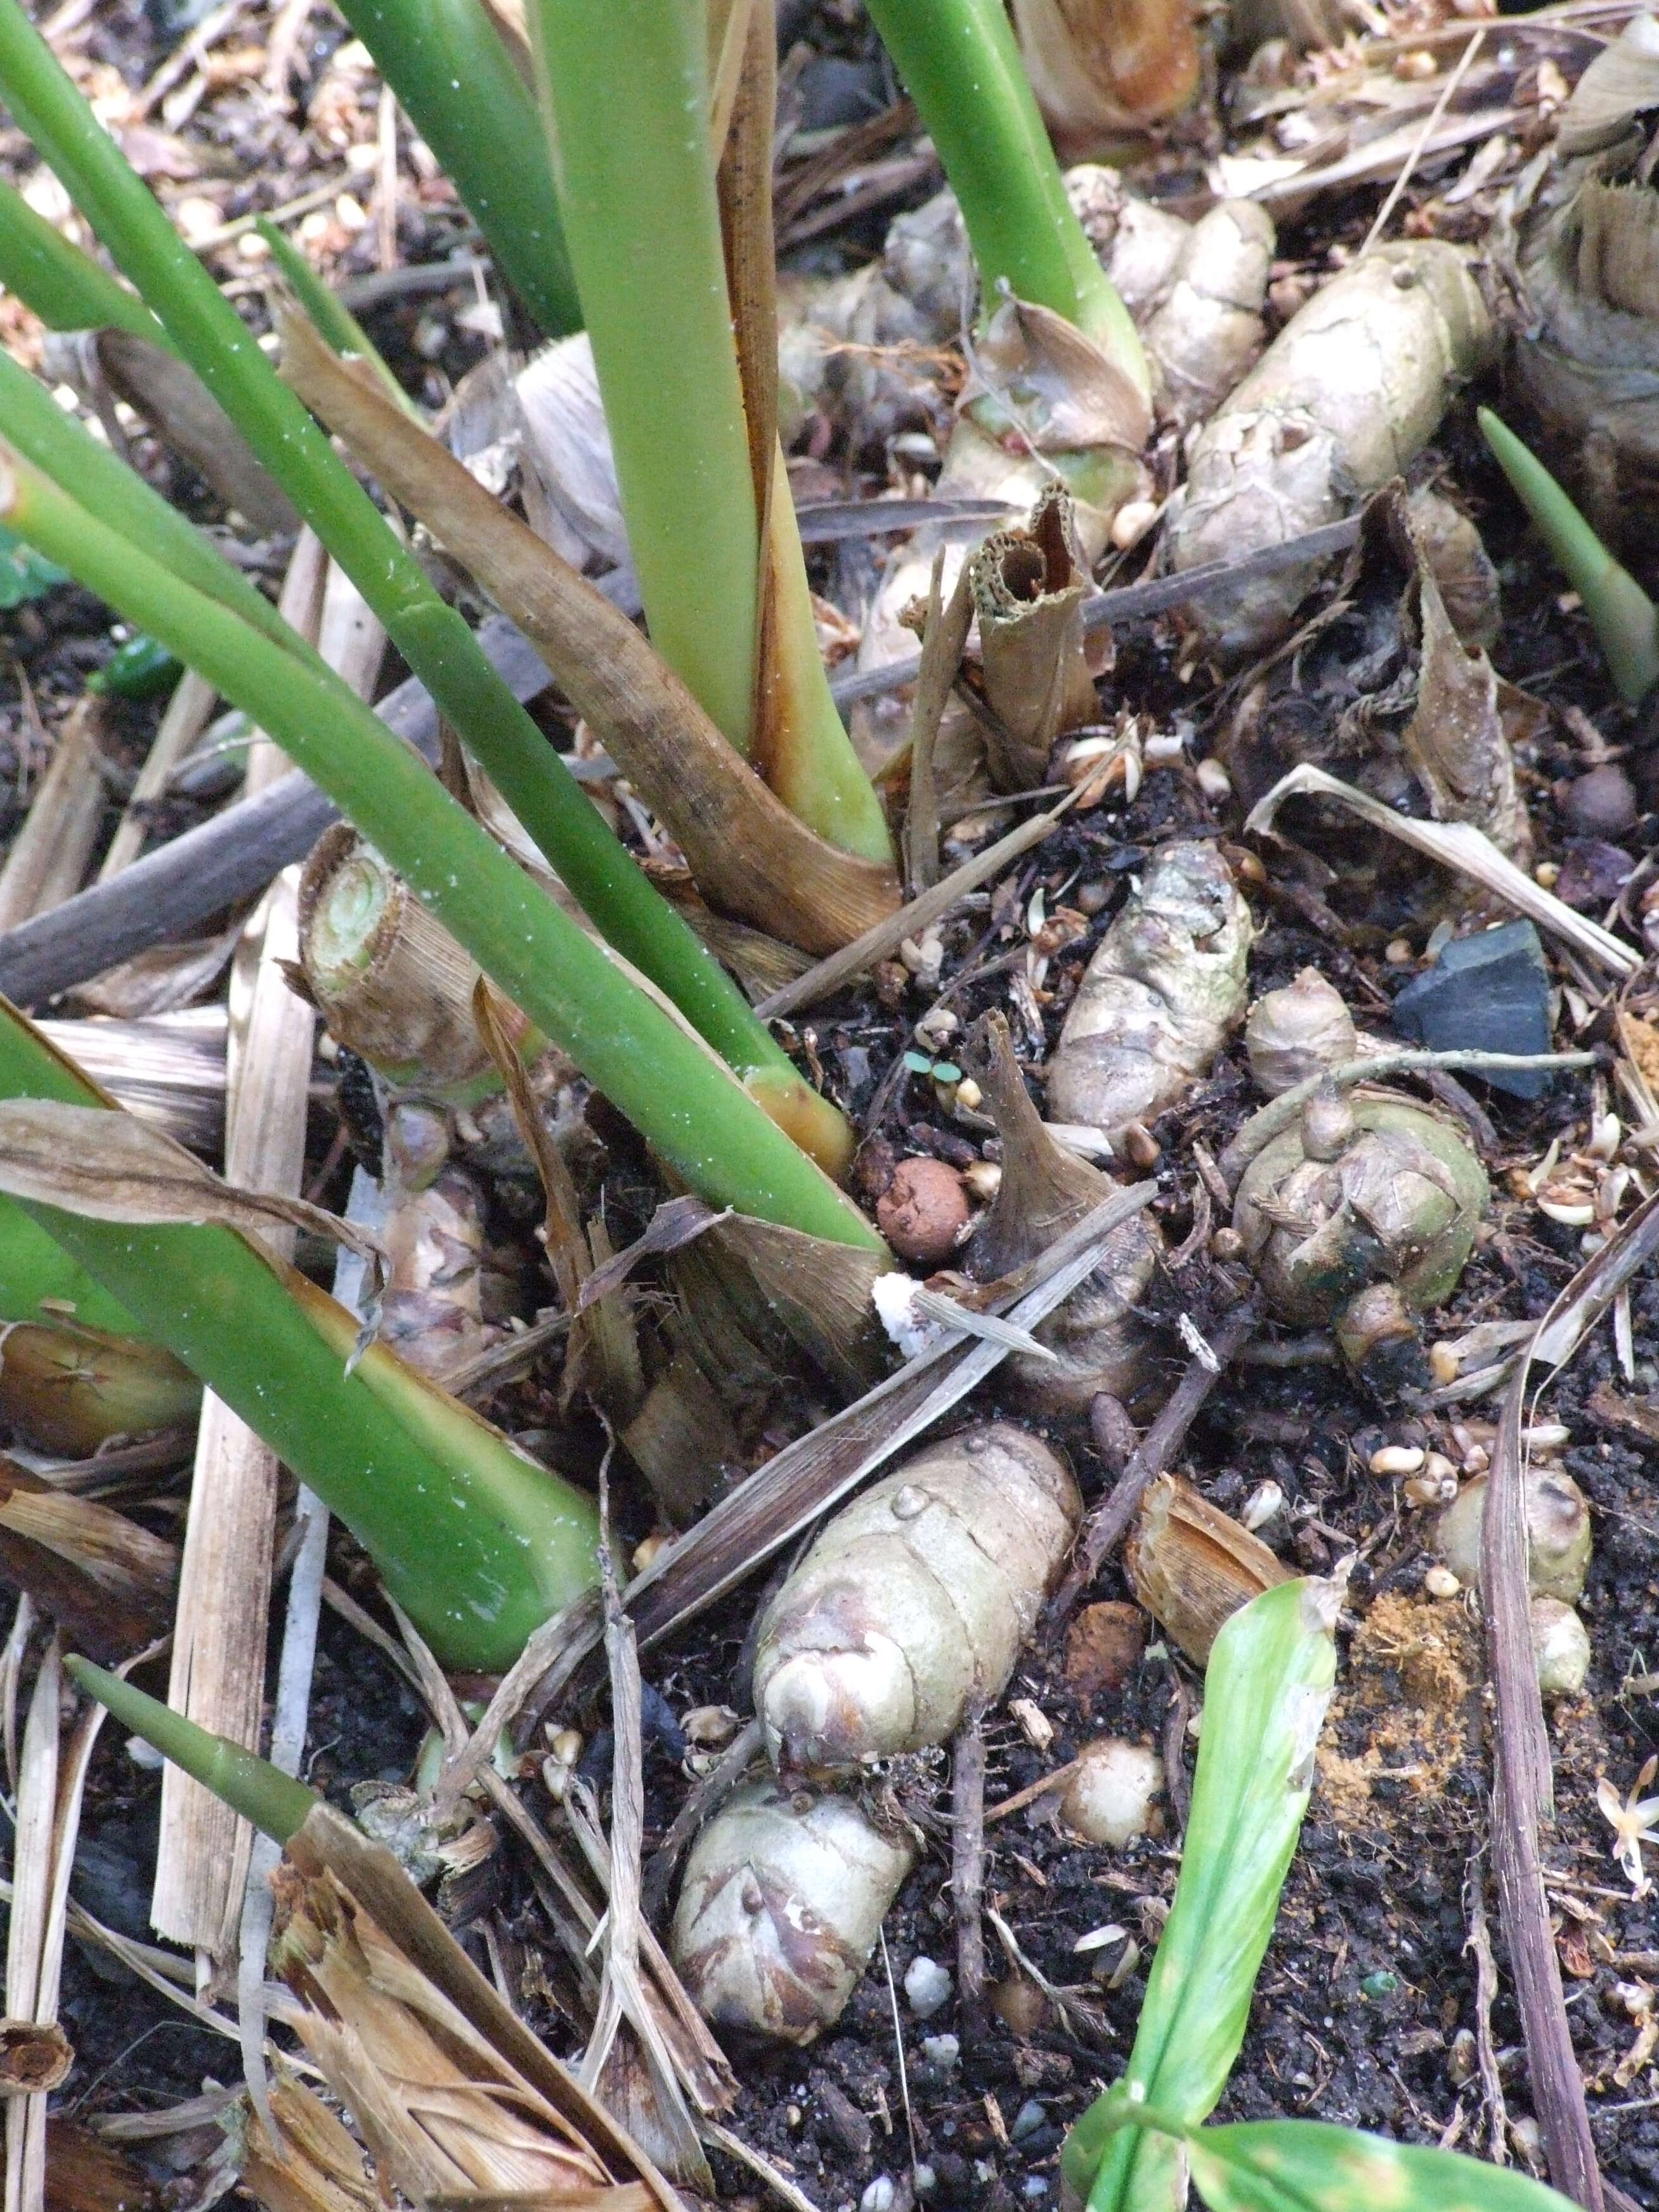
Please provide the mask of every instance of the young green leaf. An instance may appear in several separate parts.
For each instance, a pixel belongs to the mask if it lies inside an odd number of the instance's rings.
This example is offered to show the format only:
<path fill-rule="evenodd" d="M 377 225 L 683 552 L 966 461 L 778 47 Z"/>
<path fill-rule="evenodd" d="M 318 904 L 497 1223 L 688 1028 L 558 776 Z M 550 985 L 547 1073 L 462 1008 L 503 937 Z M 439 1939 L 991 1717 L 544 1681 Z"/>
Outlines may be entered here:
<path fill-rule="evenodd" d="M 1437 2148 L 1401 2144 L 1347 2128 L 1307 2121 L 1273 2121 L 1194 2130 L 1186 2137 L 1193 2178 L 1211 2212 L 1572 2212 L 1568 2198 L 1526 2175 Z"/>
<path fill-rule="evenodd" d="M 105 1705 L 115 1717 L 269 1836 L 284 1844 L 299 1829 L 319 1800 L 311 1789 L 240 1746 L 204 1729 L 119 1677 L 80 1657 L 70 1656 L 64 1662 L 64 1671 L 83 1692 Z"/>
<path fill-rule="evenodd" d="M 68 572 L 41 556 L 11 532 L 0 527 L 0 612 L 8 612 L 26 603 L 40 599 L 58 585 L 68 580 Z"/>
<path fill-rule="evenodd" d="M 1491 409 L 1480 409 L 1477 416 L 1486 441 L 1553 555 L 1579 595 L 1595 628 L 1617 690 L 1628 704 L 1638 704 L 1659 678 L 1659 609 L 1607 547 L 1549 471 Z"/>
<path fill-rule="evenodd" d="M 1243 2039 L 1255 1981 L 1270 1936 L 1311 1786 L 1316 1745 L 1335 1676 L 1334 1632 L 1341 1587 L 1334 1582 L 1301 1578 L 1267 1590 L 1232 1616 L 1218 1636 L 1206 1672 L 1203 1729 L 1176 1896 L 1153 1961 L 1129 2064 L 1120 2081 L 1081 2118 L 1067 2142 L 1061 2163 L 1066 2180 L 1094 2212 L 1176 2212 L 1182 2200 L 1182 2148 L 1169 2135 L 1121 2125 L 1125 2105 L 1146 2104 L 1187 2128 L 1202 2121 L 1218 2102 Z"/>
<path fill-rule="evenodd" d="M 0 179 L 0 286 L 15 295 L 52 331 L 85 331 L 115 326 L 163 344 L 166 334 L 143 301 L 119 283 L 33 208 L 12 185 Z"/>

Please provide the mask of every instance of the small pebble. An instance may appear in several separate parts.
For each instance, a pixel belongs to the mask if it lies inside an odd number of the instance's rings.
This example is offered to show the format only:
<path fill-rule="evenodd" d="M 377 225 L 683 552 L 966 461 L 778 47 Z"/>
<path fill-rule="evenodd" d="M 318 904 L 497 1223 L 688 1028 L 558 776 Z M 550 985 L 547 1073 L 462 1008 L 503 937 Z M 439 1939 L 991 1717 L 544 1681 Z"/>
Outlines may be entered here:
<path fill-rule="evenodd" d="M 1048 2184 L 1046 2179 L 1039 2175 L 1033 2175 L 1024 2183 L 1022 2193 L 1025 2198 L 1033 2202 L 1044 2198 L 1048 2194 Z"/>
<path fill-rule="evenodd" d="M 1427 1359 L 1431 1377 L 1437 1385 L 1446 1385 L 1456 1380 L 1461 1370 L 1461 1357 L 1449 1342 L 1439 1341 L 1429 1346 Z"/>
<path fill-rule="evenodd" d="M 1390 941 L 1385 950 L 1384 959 L 1389 965 L 1402 966 L 1413 963 L 1415 957 L 1413 948 L 1408 940 L 1402 938 Z"/>
<path fill-rule="evenodd" d="M 1558 808 L 1570 826 L 1582 836 L 1615 839 L 1633 825 L 1639 813 L 1635 789 L 1623 768 L 1614 763 L 1605 763 L 1579 777 L 1555 785 L 1553 794 Z"/>
<path fill-rule="evenodd" d="M 960 2057 L 960 2041 L 955 2034 L 945 2033 L 923 2039 L 921 2046 L 924 2061 L 934 2072 L 942 2074 L 949 2071 L 958 2063 Z"/>
<path fill-rule="evenodd" d="M 941 1965 L 922 1954 L 913 1960 L 902 1979 L 907 2000 L 915 2018 L 925 2020 L 933 2016 L 949 2002 L 953 1990 L 952 1977 Z"/>
<path fill-rule="evenodd" d="M 892 2212 L 896 2193 L 894 2183 L 890 2176 L 884 2174 L 876 2177 L 865 2189 L 860 2200 L 860 2212 Z"/>
<path fill-rule="evenodd" d="M 1368 1463 L 1370 1474 L 1379 1477 L 1390 1478 L 1413 1475 L 1423 1470 L 1427 1454 L 1422 1447 L 1389 1445 L 1379 1449 L 1372 1454 Z"/>
<path fill-rule="evenodd" d="M 1011 2141 L 1018 2142 L 1033 2134 L 1047 2124 L 1048 2116 L 1042 2104 L 1031 2098 L 1021 2106 L 1009 2130 Z"/>
<path fill-rule="evenodd" d="M 1282 1487 L 1276 1481 L 1267 1480 L 1260 1484 L 1246 1503 L 1241 1516 L 1243 1527 L 1251 1533 L 1257 1533 L 1281 1512 L 1285 1502 Z"/>
<path fill-rule="evenodd" d="M 970 1217 L 968 1200 L 960 1174 L 945 1163 L 927 1156 L 902 1159 L 877 1206 L 878 1227 L 899 1257 L 931 1267 L 941 1265 L 951 1255 Z"/>
<path fill-rule="evenodd" d="M 1213 802 L 1222 802 L 1232 794 L 1232 781 L 1225 768 L 1218 759 L 1207 758 L 1198 763 L 1194 770 L 1194 778 L 1205 797 Z"/>
<path fill-rule="evenodd" d="M 1428 1595 L 1436 1599 L 1445 1600 L 1455 1597 L 1462 1588 L 1458 1577 L 1443 1565 L 1437 1564 L 1430 1566 L 1425 1574 L 1424 1587 Z"/>
<path fill-rule="evenodd" d="M 929 2164 L 922 2162 L 914 2166 L 912 2178 L 915 2192 L 919 2196 L 930 2195 L 937 2186 L 937 2177 L 934 2168 Z"/>

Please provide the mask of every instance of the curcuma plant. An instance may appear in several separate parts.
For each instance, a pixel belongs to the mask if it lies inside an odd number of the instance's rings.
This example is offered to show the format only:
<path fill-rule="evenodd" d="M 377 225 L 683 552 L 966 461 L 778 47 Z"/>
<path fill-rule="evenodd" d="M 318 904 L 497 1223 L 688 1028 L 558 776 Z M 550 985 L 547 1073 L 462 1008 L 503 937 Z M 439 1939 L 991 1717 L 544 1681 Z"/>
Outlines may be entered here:
<path fill-rule="evenodd" d="M 1346 2128 L 1300 2121 L 1207 2126 L 1243 2044 L 1255 1980 L 1268 1943 L 1313 1783 L 1316 1747 L 1335 1677 L 1334 1631 L 1343 1582 L 1300 1579 L 1270 1589 L 1231 1615 L 1217 1637 L 1206 1675 L 1202 1731 L 1176 1893 L 1151 1970 L 1133 2051 L 1122 2075 L 1075 2124 L 1061 2154 L 1066 2197 L 1094 2212 L 1180 2212 L 1192 2184 L 1212 2212 L 1561 2212 L 1568 2201 L 1535 2181 L 1449 2152 L 1403 2145 Z"/>
<path fill-rule="evenodd" d="M 337 805 L 393 885 L 516 1007 L 526 1037 L 558 1050 L 634 1125 L 670 1179 L 715 1206 L 836 1247 L 866 1270 L 887 1264 L 883 1240 L 838 1185 L 853 1151 L 843 1115 L 805 1079 L 708 945 L 630 856 L 328 434 L 333 431 L 532 635 L 564 693 L 683 849 L 708 905 L 817 955 L 840 948 L 896 908 L 899 892 L 887 816 L 830 700 L 779 439 L 770 179 L 776 36 L 771 1 L 641 0 L 596 29 L 576 0 L 535 0 L 522 24 L 478 0 L 349 0 L 344 13 L 465 202 L 528 323 L 548 337 L 584 327 L 599 378 L 650 641 L 449 459 L 354 324 L 277 234 L 269 235 L 283 353 L 280 373 L 73 85 L 18 0 L 0 0 L 0 100 L 63 185 L 118 276 L 9 198 L 0 208 L 0 277 L 56 329 L 112 331 L 198 380 L 277 500 L 315 533 L 526 835 L 511 852 L 377 720 L 240 571 L 14 362 L 0 356 L 0 524 L 140 629 L 160 668 L 190 667 L 269 733 Z M 185 1419 L 206 1382 L 337 1507 L 443 1657 L 477 1667 L 507 1663 L 534 1626 L 593 1583 L 592 1510 L 377 1344 L 353 1366 L 349 1319 L 230 1227 L 165 1224 L 131 1231 L 33 1198 L 14 1208 L 17 1322 L 73 1307 L 80 1363 L 149 1395 L 90 1409 L 118 1433 Z M 934 0 L 878 15 L 961 196 L 982 280 L 980 352 L 993 377 L 962 432 L 1073 481 L 1099 524 L 1134 483 L 1150 415 L 1147 361 L 1068 204 L 1005 21 L 992 0 Z M 0 1022 L 0 1095 L 98 1110 L 108 1103 L 15 1016 Z M 1079 378 L 1090 404 L 1044 411 Z M 532 845 L 560 884 L 520 862 Z"/>

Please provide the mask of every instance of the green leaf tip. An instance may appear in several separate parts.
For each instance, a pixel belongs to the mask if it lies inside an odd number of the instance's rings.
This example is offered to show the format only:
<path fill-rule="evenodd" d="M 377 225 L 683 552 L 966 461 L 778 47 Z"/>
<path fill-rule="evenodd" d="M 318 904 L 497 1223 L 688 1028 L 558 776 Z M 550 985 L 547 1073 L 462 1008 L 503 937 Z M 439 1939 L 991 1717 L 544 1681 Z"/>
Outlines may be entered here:
<path fill-rule="evenodd" d="M 1237 2124 L 1185 2131 L 1194 2182 L 1211 2212 L 1570 2212 L 1569 2199 L 1527 2175 L 1447 2150 L 1403 2143 L 1345 2127 L 1308 2120 Z"/>
<path fill-rule="evenodd" d="M 1579 595 L 1595 628 L 1616 689 L 1627 704 L 1638 705 L 1659 678 L 1659 609 L 1607 548 L 1550 471 L 1492 410 L 1479 409 L 1478 420 L 1486 441 L 1553 556 Z"/>
<path fill-rule="evenodd" d="M 284 1845 L 303 1824 L 319 1799 L 310 1789 L 252 1753 L 199 1726 L 118 1676 L 76 1656 L 64 1659 L 64 1670 L 82 1692 L 106 1706 L 112 1716 L 264 1832 Z"/>

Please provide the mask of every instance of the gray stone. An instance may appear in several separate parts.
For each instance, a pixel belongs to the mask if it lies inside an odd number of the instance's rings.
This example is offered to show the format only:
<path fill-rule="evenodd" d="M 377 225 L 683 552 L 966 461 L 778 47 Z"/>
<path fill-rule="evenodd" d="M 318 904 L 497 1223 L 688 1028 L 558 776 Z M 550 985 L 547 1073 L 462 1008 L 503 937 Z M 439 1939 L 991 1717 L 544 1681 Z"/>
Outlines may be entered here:
<path fill-rule="evenodd" d="M 1539 934 L 1532 921 L 1522 920 L 1447 944 L 1436 964 L 1408 982 L 1395 1000 L 1392 1012 L 1395 1028 L 1402 1037 L 1436 1050 L 1471 1049 L 1524 1054 L 1545 1053 L 1552 1049 L 1548 977 Z M 1523 1099 L 1537 1097 L 1552 1078 L 1542 1070 L 1492 1073 L 1482 1079 Z"/>

